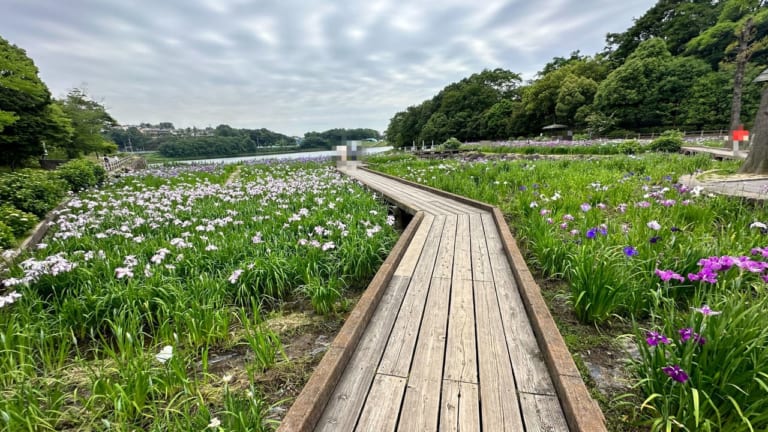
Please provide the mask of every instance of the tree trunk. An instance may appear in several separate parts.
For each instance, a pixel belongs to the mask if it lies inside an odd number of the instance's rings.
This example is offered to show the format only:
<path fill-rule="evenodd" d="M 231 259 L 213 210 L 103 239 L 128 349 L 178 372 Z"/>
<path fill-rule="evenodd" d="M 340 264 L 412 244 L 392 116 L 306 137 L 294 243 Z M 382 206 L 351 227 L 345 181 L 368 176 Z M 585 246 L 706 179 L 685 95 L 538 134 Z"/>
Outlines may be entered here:
<path fill-rule="evenodd" d="M 740 60 L 738 55 L 737 57 L 736 70 L 734 78 L 734 85 L 731 110 L 730 130 L 732 131 L 738 129 L 741 125 L 740 115 L 742 104 L 742 88 L 746 66 L 746 62 Z M 726 148 L 731 149 L 733 148 L 733 135 L 730 133 Z"/>
<path fill-rule="evenodd" d="M 736 56 L 736 68 L 734 78 L 734 86 L 732 100 L 730 130 L 732 131 L 738 129 L 741 125 L 740 116 L 742 104 L 742 88 L 747 64 L 750 58 L 749 42 L 753 37 L 753 28 L 752 19 L 749 18 L 737 34 L 738 42 L 738 50 Z M 733 137 L 731 133 L 725 148 L 733 149 Z"/>
<path fill-rule="evenodd" d="M 752 131 L 752 145 L 746 160 L 739 170 L 740 173 L 759 174 L 768 174 L 768 85 L 766 85 L 763 90 L 760 104 Z"/>

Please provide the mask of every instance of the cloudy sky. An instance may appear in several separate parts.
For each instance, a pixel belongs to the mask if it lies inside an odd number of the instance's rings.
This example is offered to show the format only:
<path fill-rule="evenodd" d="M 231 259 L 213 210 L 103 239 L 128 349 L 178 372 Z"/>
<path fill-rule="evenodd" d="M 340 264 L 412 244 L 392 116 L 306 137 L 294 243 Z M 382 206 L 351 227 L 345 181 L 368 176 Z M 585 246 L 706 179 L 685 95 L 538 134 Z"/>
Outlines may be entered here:
<path fill-rule="evenodd" d="M 430 97 L 446 85 L 487 68 L 506 68 L 530 78 L 555 56 L 566 56 L 576 49 L 587 55 L 603 50 L 606 33 L 624 31 L 656 1 L 652 0 L 423 0 L 415 1 L 353 0 L 2 0 L 0 11 L 0 36 L 25 49 L 40 69 L 40 76 L 57 98 L 71 88 L 85 86 L 89 94 L 102 101 L 121 124 L 173 122 L 176 127 L 230 125 L 235 127 L 266 128 L 293 135 L 339 127 L 385 129 L 393 114 Z"/>

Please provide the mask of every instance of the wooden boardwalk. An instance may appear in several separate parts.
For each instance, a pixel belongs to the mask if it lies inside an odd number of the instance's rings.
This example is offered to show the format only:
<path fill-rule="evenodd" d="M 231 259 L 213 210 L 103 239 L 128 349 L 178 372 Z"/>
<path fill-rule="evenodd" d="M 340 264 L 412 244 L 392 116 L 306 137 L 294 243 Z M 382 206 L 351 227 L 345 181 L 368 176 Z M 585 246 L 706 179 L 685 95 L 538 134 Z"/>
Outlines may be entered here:
<path fill-rule="evenodd" d="M 688 155 L 697 154 L 708 154 L 713 158 L 721 160 L 724 159 L 746 159 L 749 151 L 743 150 L 739 151 L 738 154 L 734 154 L 733 150 L 721 148 L 703 147 L 693 146 L 682 146 L 680 152 Z"/>
<path fill-rule="evenodd" d="M 342 170 L 412 213 L 423 212 L 423 217 L 386 286 L 382 295 L 338 379 L 328 382 L 334 386 L 324 407 L 312 424 L 315 431 L 341 432 L 350 431 L 568 431 L 569 423 L 521 296 L 500 235 L 491 212 L 379 175 L 359 169 L 353 165 Z M 280 430 L 296 430 L 284 423 Z M 602 427 L 601 415 L 597 425 Z"/>

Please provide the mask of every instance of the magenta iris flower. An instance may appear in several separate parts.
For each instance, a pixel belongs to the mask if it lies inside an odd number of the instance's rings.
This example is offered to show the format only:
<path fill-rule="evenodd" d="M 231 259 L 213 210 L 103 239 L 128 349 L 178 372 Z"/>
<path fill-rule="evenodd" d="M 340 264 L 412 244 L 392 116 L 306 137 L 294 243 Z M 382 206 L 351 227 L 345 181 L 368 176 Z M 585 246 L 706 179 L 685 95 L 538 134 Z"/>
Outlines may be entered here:
<path fill-rule="evenodd" d="M 662 368 L 662 371 L 674 380 L 680 383 L 685 383 L 689 378 L 688 374 L 678 365 L 670 365 Z"/>
<path fill-rule="evenodd" d="M 662 281 L 667 282 L 673 279 L 683 282 L 685 281 L 685 278 L 671 270 L 662 270 L 656 269 L 655 274 L 660 277 Z"/>
<path fill-rule="evenodd" d="M 646 341 L 650 346 L 656 346 L 660 343 L 665 344 L 669 344 L 670 340 L 664 335 L 650 330 L 647 334 Z"/>
<path fill-rule="evenodd" d="M 702 336 L 694 332 L 692 328 L 683 328 L 678 331 L 680 335 L 682 343 L 692 339 L 700 345 L 704 345 L 706 343 L 706 339 Z"/>

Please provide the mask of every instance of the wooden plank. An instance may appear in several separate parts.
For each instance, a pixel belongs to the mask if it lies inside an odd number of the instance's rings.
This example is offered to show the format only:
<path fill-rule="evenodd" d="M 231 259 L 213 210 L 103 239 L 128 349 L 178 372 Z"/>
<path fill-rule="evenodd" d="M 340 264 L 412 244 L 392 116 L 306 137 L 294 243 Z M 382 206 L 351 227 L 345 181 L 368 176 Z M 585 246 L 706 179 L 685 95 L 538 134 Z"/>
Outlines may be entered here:
<path fill-rule="evenodd" d="M 471 279 L 472 275 L 471 262 L 469 215 L 459 215 L 457 219 L 457 226 L 455 244 L 454 269 L 452 276 L 452 287 L 449 317 L 445 367 L 444 375 L 446 379 L 471 383 L 477 383 L 477 359 L 475 325 L 473 290 Z"/>
<path fill-rule="evenodd" d="M 447 198 L 439 196 L 433 194 L 432 196 L 435 200 L 431 202 L 439 206 L 447 211 L 457 214 L 466 214 L 481 213 L 484 211 L 478 208 L 469 206 Z"/>
<path fill-rule="evenodd" d="M 401 276 L 408 277 L 412 276 L 422 252 L 423 247 L 426 241 L 434 221 L 434 216 L 426 213 L 408 248 L 404 254 L 394 274 L 396 276 Z"/>
<path fill-rule="evenodd" d="M 455 245 L 457 221 L 457 216 L 446 216 L 444 227 L 441 236 L 440 244 L 435 266 L 433 273 L 433 277 L 438 278 L 446 278 L 450 279 L 452 276 L 455 251 L 454 252 Z"/>
<path fill-rule="evenodd" d="M 486 245 L 485 236 L 481 215 L 477 214 L 469 214 L 470 238 L 472 274 L 473 281 L 493 281 L 493 277 L 488 252 Z"/>
<path fill-rule="evenodd" d="M 472 280 L 471 251 L 470 238 L 469 215 L 458 215 L 457 220 L 457 225 L 455 245 L 455 253 L 453 275 L 453 279 Z"/>
<path fill-rule="evenodd" d="M 483 431 L 524 431 L 517 396 L 517 392 L 501 321 L 494 283 L 485 281 L 474 281 L 477 328 L 477 336 L 480 398 L 482 402 L 481 413 Z"/>
<path fill-rule="evenodd" d="M 487 245 L 496 288 L 503 326 L 518 389 L 523 392 L 551 395 L 556 395 L 554 385 L 532 328 L 531 324 L 519 293 L 497 229 L 492 216 L 489 214 L 481 216 L 483 222 Z"/>
<path fill-rule="evenodd" d="M 455 279 L 453 282 L 449 317 L 445 367 L 444 375 L 446 379 L 471 383 L 477 383 L 477 359 L 475 325 L 474 306 L 472 282 L 464 279 Z"/>
<path fill-rule="evenodd" d="M 424 311 L 430 282 L 439 247 L 441 235 L 446 216 L 436 216 L 429 233 L 404 300 L 401 307 L 378 369 L 379 373 L 407 378 L 410 369 L 419 329 Z"/>
<path fill-rule="evenodd" d="M 438 200 L 435 200 L 436 196 L 430 196 L 428 201 L 423 205 L 430 207 L 440 214 L 454 215 L 466 213 L 463 211 L 459 211 L 449 206 Z"/>
<path fill-rule="evenodd" d="M 480 432 L 480 411 L 477 384 L 466 383 L 449 380 L 444 380 L 442 391 L 440 417 L 440 426 L 439 430 L 442 432 Z"/>
<path fill-rule="evenodd" d="M 411 369 L 400 421 L 397 431 L 408 432 L 437 431 L 443 366 L 444 360 L 451 281 L 446 278 L 432 278 L 429 293 Z"/>
<path fill-rule="evenodd" d="M 407 288 L 411 278 L 394 275 L 374 314 L 332 395 L 315 430 L 320 431 L 349 431 L 353 429 L 374 377 L 378 361 L 382 354 Z"/>
<path fill-rule="evenodd" d="M 401 377 L 396 377 L 387 375 L 377 374 L 375 378 L 359 421 L 354 431 L 362 432 L 377 431 L 383 432 L 394 431 L 397 423 L 398 415 L 402 402 L 407 380 Z M 339 428 L 338 431 L 347 430 Z"/>
<path fill-rule="evenodd" d="M 565 432 L 569 431 L 559 400 L 556 396 L 521 393 L 520 397 L 524 422 L 526 427 L 525 431 L 536 432 Z"/>

